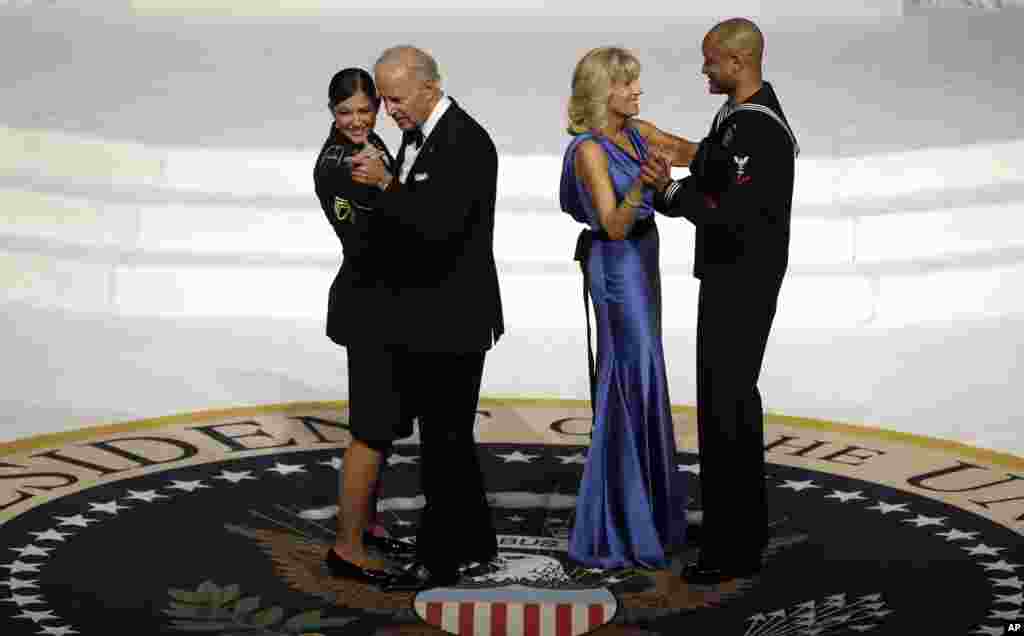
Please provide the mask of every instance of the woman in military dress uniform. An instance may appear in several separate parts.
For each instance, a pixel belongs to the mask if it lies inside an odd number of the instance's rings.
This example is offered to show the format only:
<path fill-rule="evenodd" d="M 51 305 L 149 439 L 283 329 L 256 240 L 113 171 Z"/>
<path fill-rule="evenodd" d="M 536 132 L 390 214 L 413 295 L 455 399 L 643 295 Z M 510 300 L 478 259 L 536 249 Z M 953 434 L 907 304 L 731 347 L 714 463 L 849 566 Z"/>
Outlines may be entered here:
<path fill-rule="evenodd" d="M 351 163 L 354 156 L 367 155 L 381 160 L 392 173 L 394 161 L 381 138 L 374 132 L 380 102 L 372 76 L 361 68 L 345 68 L 334 75 L 329 86 L 329 106 L 335 120 L 316 160 L 314 172 L 315 191 L 328 221 L 342 244 L 343 261 L 328 293 L 327 337 L 347 350 L 350 431 L 353 439 L 345 453 L 339 495 L 337 540 L 324 558 L 331 575 L 377 584 L 390 578 L 386 562 L 379 556 L 411 556 L 414 545 L 390 539 L 374 519 L 382 464 L 394 440 L 411 435 L 413 415 L 394 394 L 403 383 L 375 340 L 380 331 L 376 325 L 389 310 L 390 291 L 385 270 L 388 265 L 386 227 L 376 227 L 373 212 L 380 189 L 352 181 Z"/>

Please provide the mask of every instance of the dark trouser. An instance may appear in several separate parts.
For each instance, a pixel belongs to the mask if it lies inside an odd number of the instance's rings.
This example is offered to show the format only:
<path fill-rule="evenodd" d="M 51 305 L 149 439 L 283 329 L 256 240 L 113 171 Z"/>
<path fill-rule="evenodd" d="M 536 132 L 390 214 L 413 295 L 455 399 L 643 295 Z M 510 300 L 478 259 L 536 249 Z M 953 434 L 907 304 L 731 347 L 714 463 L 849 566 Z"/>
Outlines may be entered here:
<path fill-rule="evenodd" d="M 426 503 L 421 515 L 417 538 L 417 558 L 431 571 L 440 575 L 453 571 L 456 566 L 467 561 L 487 561 L 497 554 L 497 542 L 477 451 L 474 429 L 485 356 L 484 352 L 464 353 L 423 353 L 390 348 L 350 347 L 350 415 L 352 435 L 376 450 L 387 452 L 392 442 L 412 434 L 412 417 L 419 416 L 421 487 Z"/>
<path fill-rule="evenodd" d="M 728 276 L 702 279 L 700 286 L 697 335 L 697 384 L 698 436 L 703 524 L 701 530 L 701 558 L 710 565 L 746 564 L 758 559 L 767 537 L 767 517 L 765 506 L 764 413 L 757 383 L 774 314 L 782 277 L 759 276 L 746 278 Z"/>
<path fill-rule="evenodd" d="M 432 573 L 444 575 L 460 564 L 469 561 L 487 561 L 497 555 L 497 541 L 479 460 L 474 432 L 485 353 L 480 352 L 463 354 L 441 353 L 410 353 L 416 373 L 411 377 L 417 388 L 421 446 L 420 466 L 423 492 L 426 499 L 417 535 L 417 557 Z"/>
<path fill-rule="evenodd" d="M 412 434 L 412 416 L 420 418 L 420 479 L 426 504 L 421 514 L 417 543 L 417 558 L 438 577 L 452 573 L 456 566 L 467 561 L 486 561 L 498 554 L 498 541 L 486 497 L 473 428 L 480 391 L 484 353 L 428 353 L 393 349 L 356 347 L 350 374 L 362 374 L 351 378 L 356 394 L 351 395 L 352 435 L 372 448 L 385 452 L 391 441 Z"/>

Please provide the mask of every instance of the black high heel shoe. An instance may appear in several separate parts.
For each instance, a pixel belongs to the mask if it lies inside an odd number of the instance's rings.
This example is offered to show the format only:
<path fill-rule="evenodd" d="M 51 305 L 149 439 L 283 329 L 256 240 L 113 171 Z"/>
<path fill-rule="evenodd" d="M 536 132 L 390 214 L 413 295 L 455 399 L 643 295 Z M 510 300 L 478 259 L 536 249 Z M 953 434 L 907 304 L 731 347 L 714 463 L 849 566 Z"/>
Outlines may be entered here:
<path fill-rule="evenodd" d="M 325 564 L 332 577 L 348 579 L 362 583 L 379 586 L 386 584 L 392 580 L 395 575 L 388 571 L 360 567 L 344 559 L 337 554 L 332 547 L 328 549 L 325 558 Z"/>

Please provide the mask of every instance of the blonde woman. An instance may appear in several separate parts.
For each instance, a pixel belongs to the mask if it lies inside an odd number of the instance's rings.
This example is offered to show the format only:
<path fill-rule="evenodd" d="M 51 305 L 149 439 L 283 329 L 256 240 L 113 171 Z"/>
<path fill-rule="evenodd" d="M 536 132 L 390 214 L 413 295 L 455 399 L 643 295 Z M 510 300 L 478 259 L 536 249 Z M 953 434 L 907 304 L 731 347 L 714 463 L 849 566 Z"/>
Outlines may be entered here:
<path fill-rule="evenodd" d="M 687 166 L 697 146 L 639 119 L 640 65 L 633 53 L 619 47 L 601 47 L 588 52 L 575 67 L 568 111 L 571 140 L 564 157 L 560 191 L 561 208 L 588 227 L 581 232 L 576 254 L 583 270 L 585 291 L 593 299 L 597 336 L 596 366 L 591 355 L 593 432 L 579 492 L 569 547 L 570 558 L 587 567 L 609 569 L 630 567 L 667 568 L 671 550 L 684 542 L 686 500 L 676 468 L 676 452 L 661 335 L 661 293 L 658 261 L 659 241 L 652 203 L 653 190 L 645 189 L 640 179 L 641 165 L 653 148 L 673 165 Z"/>

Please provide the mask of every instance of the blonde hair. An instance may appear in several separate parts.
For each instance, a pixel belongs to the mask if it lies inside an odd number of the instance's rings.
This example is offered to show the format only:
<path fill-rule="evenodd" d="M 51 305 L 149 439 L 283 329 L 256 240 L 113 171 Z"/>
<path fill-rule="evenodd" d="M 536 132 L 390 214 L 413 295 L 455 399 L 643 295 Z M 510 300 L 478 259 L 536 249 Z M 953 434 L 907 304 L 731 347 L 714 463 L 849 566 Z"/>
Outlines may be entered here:
<path fill-rule="evenodd" d="M 571 91 L 568 107 L 568 122 L 567 132 L 571 135 L 577 135 L 592 129 L 604 128 L 608 120 L 608 102 L 614 82 L 631 83 L 639 77 L 641 69 L 640 61 L 629 51 L 619 47 L 600 47 L 589 51 L 578 63 L 572 76 Z"/>

